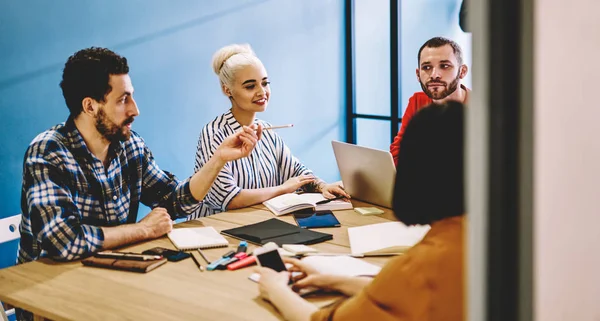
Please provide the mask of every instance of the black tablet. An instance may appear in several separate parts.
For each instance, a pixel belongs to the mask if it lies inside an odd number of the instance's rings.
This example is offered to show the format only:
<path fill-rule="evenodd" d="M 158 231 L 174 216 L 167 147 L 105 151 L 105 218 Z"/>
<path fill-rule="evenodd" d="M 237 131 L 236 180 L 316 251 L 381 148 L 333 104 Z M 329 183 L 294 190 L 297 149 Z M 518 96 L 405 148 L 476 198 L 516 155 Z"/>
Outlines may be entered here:
<path fill-rule="evenodd" d="M 342 225 L 340 223 L 332 212 L 328 210 L 322 211 L 298 212 L 293 213 L 294 218 L 299 227 L 304 228 L 317 228 L 334 227 L 338 227 Z"/>

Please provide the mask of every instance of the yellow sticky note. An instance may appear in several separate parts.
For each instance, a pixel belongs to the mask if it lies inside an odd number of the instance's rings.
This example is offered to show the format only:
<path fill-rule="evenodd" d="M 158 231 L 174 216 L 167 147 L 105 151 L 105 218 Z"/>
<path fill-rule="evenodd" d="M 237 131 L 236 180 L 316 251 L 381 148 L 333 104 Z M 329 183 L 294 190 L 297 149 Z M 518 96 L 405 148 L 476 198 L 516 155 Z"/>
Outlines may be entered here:
<path fill-rule="evenodd" d="M 384 211 L 375 207 L 357 207 L 353 209 L 361 215 L 374 215 L 383 214 L 384 212 Z"/>

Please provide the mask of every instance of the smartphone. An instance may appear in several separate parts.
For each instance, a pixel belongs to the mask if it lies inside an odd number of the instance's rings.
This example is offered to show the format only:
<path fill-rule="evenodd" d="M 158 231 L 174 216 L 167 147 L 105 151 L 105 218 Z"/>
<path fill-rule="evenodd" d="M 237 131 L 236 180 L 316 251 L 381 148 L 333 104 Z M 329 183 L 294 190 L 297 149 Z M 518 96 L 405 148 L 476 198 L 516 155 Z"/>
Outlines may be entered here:
<path fill-rule="evenodd" d="M 293 215 L 294 219 L 299 227 L 304 228 L 317 228 L 336 227 L 340 227 L 341 225 L 337 218 L 335 216 L 330 210 L 320 211 L 315 211 L 317 212 L 311 210 L 310 212 L 302 212 L 304 211 L 294 212 Z"/>
<path fill-rule="evenodd" d="M 191 254 L 186 252 L 182 251 L 173 250 L 161 247 L 156 247 L 145 251 L 141 254 L 161 255 L 169 261 L 174 262 L 180 261 L 187 258 L 191 257 Z"/>
<path fill-rule="evenodd" d="M 279 253 L 277 248 L 267 249 L 259 248 L 254 251 L 254 256 L 256 257 L 257 263 L 260 266 L 270 268 L 278 272 L 286 271 L 287 269 Z"/>

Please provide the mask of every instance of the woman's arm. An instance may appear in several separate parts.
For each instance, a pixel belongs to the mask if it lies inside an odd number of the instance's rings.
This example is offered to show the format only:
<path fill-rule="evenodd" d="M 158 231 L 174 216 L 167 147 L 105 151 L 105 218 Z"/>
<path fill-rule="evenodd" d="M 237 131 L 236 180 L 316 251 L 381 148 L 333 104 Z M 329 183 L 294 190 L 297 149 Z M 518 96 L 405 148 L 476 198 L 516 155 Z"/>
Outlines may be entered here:
<path fill-rule="evenodd" d="M 229 203 L 227 207 L 228 210 L 250 206 L 261 203 L 277 196 L 288 193 L 292 193 L 305 184 L 312 182 L 314 180 L 312 175 L 302 175 L 304 176 L 293 177 L 289 179 L 283 184 L 278 186 L 256 189 L 242 189 Z"/>
<path fill-rule="evenodd" d="M 246 207 L 261 203 L 265 201 L 285 193 L 282 185 L 279 186 L 256 189 L 242 189 L 229 203 L 227 207 L 228 210 Z"/>
<path fill-rule="evenodd" d="M 259 285 L 260 296 L 271 302 L 279 311 L 283 316 L 285 320 L 296 321 L 309 321 L 312 314 L 318 310 L 318 308 L 305 300 L 289 288 L 288 283 L 290 279 L 290 273 L 287 271 L 277 272 L 268 268 L 260 268 L 256 271 L 260 274 Z"/>
<path fill-rule="evenodd" d="M 312 314 L 318 310 L 318 308 L 304 299 L 294 292 L 287 286 L 275 287 L 269 294 L 269 299 L 274 306 L 278 309 L 283 316 L 285 320 L 294 321 L 309 321 Z"/>
<path fill-rule="evenodd" d="M 352 296 L 355 295 L 361 291 L 368 285 L 372 282 L 373 278 L 369 277 L 355 277 L 339 276 L 335 282 L 333 288 L 342 293 L 348 296 Z"/>
<path fill-rule="evenodd" d="M 289 258 L 284 258 L 283 261 L 291 266 L 288 270 L 292 272 L 299 272 L 301 273 L 293 278 L 295 282 L 293 286 L 294 290 L 298 291 L 305 288 L 316 288 L 327 291 L 335 291 L 340 292 L 348 296 L 352 296 L 359 292 L 371 282 L 373 278 L 366 276 L 346 276 L 327 274 L 322 274 L 314 268 L 300 260 Z"/>
<path fill-rule="evenodd" d="M 301 279 L 294 283 L 294 289 L 298 291 L 304 288 L 317 288 L 328 291 L 336 291 L 342 293 L 347 296 L 353 296 L 370 284 L 373 278 L 369 277 L 355 277 L 325 274 L 314 273 L 316 274 L 311 274 Z"/>

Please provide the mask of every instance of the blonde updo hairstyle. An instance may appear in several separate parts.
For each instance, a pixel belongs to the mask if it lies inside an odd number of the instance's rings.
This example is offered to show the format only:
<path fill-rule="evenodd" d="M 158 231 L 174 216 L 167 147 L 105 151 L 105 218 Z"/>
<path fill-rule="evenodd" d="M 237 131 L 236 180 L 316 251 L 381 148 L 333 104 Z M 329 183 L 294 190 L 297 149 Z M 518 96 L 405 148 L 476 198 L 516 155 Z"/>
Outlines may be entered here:
<path fill-rule="evenodd" d="M 249 44 L 231 44 L 220 49 L 213 55 L 212 64 L 214 72 L 218 75 L 222 89 L 225 94 L 231 96 L 226 91 L 226 86 L 230 91 L 234 83 L 236 72 L 241 69 L 249 65 L 262 66 L 262 63 L 255 54 Z"/>

